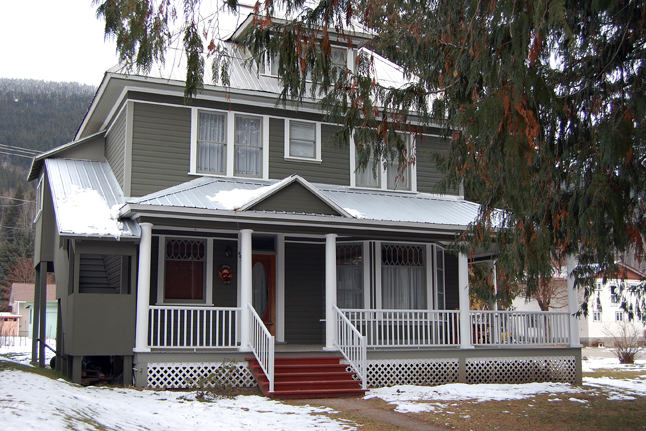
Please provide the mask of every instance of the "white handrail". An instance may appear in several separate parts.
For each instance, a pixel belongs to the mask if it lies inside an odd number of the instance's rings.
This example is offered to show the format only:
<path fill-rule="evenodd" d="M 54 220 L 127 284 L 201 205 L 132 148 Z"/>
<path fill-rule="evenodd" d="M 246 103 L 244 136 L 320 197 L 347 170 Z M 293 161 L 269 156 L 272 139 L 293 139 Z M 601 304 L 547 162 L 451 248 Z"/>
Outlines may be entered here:
<path fill-rule="evenodd" d="M 179 349 L 190 348 L 194 349 L 209 348 L 236 348 L 238 340 L 238 317 L 240 313 L 240 308 L 217 307 L 180 306 L 149 306 L 149 334 L 148 345 L 152 348 Z"/>
<path fill-rule="evenodd" d="M 367 346 L 366 339 L 352 323 L 347 318 L 337 306 L 333 304 L 333 308 L 336 313 L 336 335 L 334 343 L 339 349 L 342 354 L 354 369 L 356 373 L 361 379 L 362 385 L 362 389 L 367 389 Z"/>
<path fill-rule="evenodd" d="M 249 332 L 249 346 L 267 378 L 269 383 L 269 393 L 274 392 L 274 365 L 275 349 L 274 336 L 272 336 L 251 304 L 247 303 L 249 311 Z"/>
<path fill-rule="evenodd" d="M 408 310 L 386 309 L 375 310 L 359 309 L 342 309 L 343 313 L 351 323 L 367 340 L 367 346 L 371 348 L 392 347 L 418 348 L 423 347 L 448 346 L 460 346 L 460 318 L 459 311 L 437 310 Z"/>
<path fill-rule="evenodd" d="M 492 311 L 482 310 L 470 312 L 472 343 L 477 345 L 569 345 L 569 314 L 565 312 L 550 312 Z"/>

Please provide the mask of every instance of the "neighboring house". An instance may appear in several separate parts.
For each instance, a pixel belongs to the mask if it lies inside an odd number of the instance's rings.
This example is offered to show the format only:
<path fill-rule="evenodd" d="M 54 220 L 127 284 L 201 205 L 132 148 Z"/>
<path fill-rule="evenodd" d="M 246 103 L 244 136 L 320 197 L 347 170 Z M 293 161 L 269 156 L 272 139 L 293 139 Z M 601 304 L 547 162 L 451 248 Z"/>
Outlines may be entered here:
<path fill-rule="evenodd" d="M 439 128 L 426 128 L 419 137 L 406 137 L 418 163 L 405 169 L 405 180 L 398 179 L 396 165 L 379 166 L 377 179 L 367 172 L 357 172 L 353 142 L 342 148 L 324 144 L 337 127 L 327 122 L 313 99 L 297 107 L 275 105 L 281 86 L 271 67 L 251 70 L 243 66 L 244 51 L 231 48 L 231 88 L 207 85 L 189 106 L 184 104 L 182 77 L 126 75 L 114 70 L 107 72 L 73 142 L 35 157 L 29 179 L 38 182 L 35 262 L 38 281 L 54 269 L 61 317 L 58 333 L 59 368 L 77 382 L 89 361 L 108 361 L 129 381 L 134 366 L 136 386 L 185 388 L 191 380 L 216 371 L 225 359 L 235 363 L 234 371 L 228 370 L 232 385 L 255 385 L 244 358 L 256 355 L 272 382 L 275 357 L 342 355 L 366 387 L 399 383 L 430 384 L 456 382 L 556 380 L 580 381 L 580 346 L 569 334 L 567 312 L 549 317 L 562 331 L 539 342 L 521 333 L 532 315 L 515 323 L 519 328 L 514 337 L 498 341 L 500 318 L 468 310 L 468 257 L 453 255 L 444 249 L 476 216 L 479 208 L 456 190 L 446 195 L 433 194 L 440 175 L 431 160 L 431 151 L 448 151 L 449 142 L 440 138 Z M 390 80 L 403 79 L 395 66 L 376 56 L 377 75 Z M 353 69 L 356 50 L 337 43 L 334 51 Z M 476 324 L 494 335 L 474 348 L 471 333 Z M 232 48 L 238 35 L 251 22 L 248 18 L 231 38 Z M 356 34 L 355 47 L 367 36 Z"/>
<path fill-rule="evenodd" d="M 601 275 L 596 281 L 595 290 L 589 301 L 587 317 L 582 315 L 577 318 L 580 340 L 583 345 L 588 346 L 601 344 L 611 348 L 614 344 L 613 336 L 621 336 L 622 325 L 634 326 L 643 339 L 646 319 L 644 315 L 636 313 L 630 321 L 628 313 L 621 308 L 621 298 L 620 291 L 624 294 L 628 304 L 635 298 L 628 293 L 631 286 L 643 284 L 646 279 L 646 274 L 620 261 L 620 279 L 607 279 L 605 284 Z M 562 274 L 552 280 L 553 284 L 559 286 L 555 291 L 557 299 L 550 305 L 550 311 L 568 309 L 566 280 Z M 519 297 L 515 299 L 512 306 L 515 311 L 540 311 L 537 301 Z M 579 290 L 577 294 L 577 300 L 580 305 L 584 301 L 583 291 Z"/>
<path fill-rule="evenodd" d="M 21 316 L 18 333 L 19 336 L 32 338 L 32 328 L 34 308 L 34 284 L 30 283 L 12 283 L 9 301 L 9 306 L 11 307 L 12 313 Z M 56 284 L 48 284 L 46 295 L 46 330 L 45 334 L 46 338 L 55 338 L 56 334 L 57 316 Z"/>
<path fill-rule="evenodd" d="M 7 344 L 13 344 L 13 340 L 8 340 L 8 338 L 14 339 L 12 338 L 18 336 L 18 330 L 21 318 L 21 316 L 16 314 L 5 312 L 0 312 L 0 347 Z"/>

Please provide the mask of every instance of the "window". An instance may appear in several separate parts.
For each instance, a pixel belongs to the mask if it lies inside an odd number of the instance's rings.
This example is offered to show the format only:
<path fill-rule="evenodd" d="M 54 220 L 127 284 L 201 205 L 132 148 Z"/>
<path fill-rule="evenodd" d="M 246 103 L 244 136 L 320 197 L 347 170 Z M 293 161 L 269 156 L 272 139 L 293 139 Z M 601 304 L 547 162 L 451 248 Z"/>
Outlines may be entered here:
<path fill-rule="evenodd" d="M 226 144 L 226 114 L 214 112 L 200 111 L 198 122 L 197 153 L 197 171 L 204 172 L 226 175 L 226 161 L 227 157 Z"/>
<path fill-rule="evenodd" d="M 276 56 L 271 57 L 266 52 L 262 60 L 264 60 L 259 66 L 259 73 L 263 75 L 267 75 L 277 77 L 278 75 L 278 57 Z"/>
<path fill-rule="evenodd" d="M 593 314 L 593 321 L 596 322 L 600 322 L 601 320 L 601 311 L 594 311 Z"/>
<path fill-rule="evenodd" d="M 235 167 L 234 171 L 235 175 L 258 177 L 262 177 L 262 118 L 258 117 L 249 117 L 240 115 L 236 115 L 235 120 Z"/>
<path fill-rule="evenodd" d="M 190 302 L 204 302 L 205 298 L 205 278 L 206 244 L 204 240 L 177 238 L 167 238 L 165 245 L 165 265 L 164 269 L 165 279 L 164 287 L 165 287 L 164 295 L 165 301 Z"/>
<path fill-rule="evenodd" d="M 361 244 L 343 244 L 337 246 L 337 307 L 342 308 L 355 309 L 364 308 L 363 285 L 363 256 Z"/>
<path fill-rule="evenodd" d="M 621 311 L 617 311 L 616 313 L 615 311 L 615 321 L 616 321 L 620 322 L 624 320 L 623 318 L 623 314 L 625 314 Z"/>
<path fill-rule="evenodd" d="M 382 269 L 381 273 L 382 305 L 383 309 L 423 309 L 427 307 L 426 282 L 425 247 L 413 245 L 402 245 L 384 244 L 381 251 Z"/>
<path fill-rule="evenodd" d="M 388 190 L 414 191 L 416 187 L 415 180 L 416 171 L 415 166 L 408 165 L 404 169 L 400 169 L 398 160 L 390 161 L 384 164 L 379 163 L 373 156 L 366 162 L 360 163 L 356 154 L 356 149 L 352 142 L 350 147 L 351 155 L 351 159 L 354 159 L 353 185 L 357 187 L 364 187 Z M 412 152 L 410 141 L 410 136 L 406 135 L 404 138 L 408 154 Z"/>
<path fill-rule="evenodd" d="M 617 286 L 612 285 L 611 287 L 610 285 L 611 295 L 611 304 L 615 305 L 619 304 L 620 299 L 618 290 Z"/>
<path fill-rule="evenodd" d="M 321 161 L 321 130 L 320 123 L 292 120 L 285 120 L 285 159 L 292 159 L 310 161 Z"/>
<path fill-rule="evenodd" d="M 343 48 L 332 48 L 330 55 L 330 60 L 333 68 L 345 70 L 347 67 L 347 49 Z"/>
<path fill-rule="evenodd" d="M 206 174 L 263 178 L 268 180 L 268 117 L 242 115 L 235 113 L 193 108 L 192 113 L 191 140 L 191 158 L 190 173 L 195 174 Z"/>

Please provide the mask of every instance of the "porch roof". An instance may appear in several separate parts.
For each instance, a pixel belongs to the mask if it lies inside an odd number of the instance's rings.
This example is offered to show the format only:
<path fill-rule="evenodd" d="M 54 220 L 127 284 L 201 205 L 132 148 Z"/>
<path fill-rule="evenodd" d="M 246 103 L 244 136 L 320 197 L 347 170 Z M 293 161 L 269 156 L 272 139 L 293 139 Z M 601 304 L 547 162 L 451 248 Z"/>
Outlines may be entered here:
<path fill-rule="evenodd" d="M 295 174 L 285 179 L 279 180 L 228 179 L 211 177 L 204 177 L 139 198 L 129 199 L 127 203 L 138 205 L 165 208 L 191 208 L 203 210 L 231 211 L 242 217 L 245 213 L 278 213 L 352 219 L 392 223 L 403 222 L 461 227 L 470 224 L 476 217 L 479 209 L 478 205 L 460 198 L 422 193 L 375 191 L 322 184 L 312 184 Z M 269 196 L 280 194 L 285 185 L 295 181 L 304 185 L 315 196 L 332 208 L 339 210 L 337 215 L 324 214 L 311 212 L 256 210 L 254 205 Z"/>
<path fill-rule="evenodd" d="M 122 191 L 116 179 L 107 162 L 64 159 L 46 159 L 45 164 L 51 191 L 58 232 L 62 236 L 113 237 L 117 239 L 129 237 L 138 238 L 140 234 L 140 228 L 136 222 L 128 219 L 118 220 L 117 215 L 118 209 L 126 202 Z"/>

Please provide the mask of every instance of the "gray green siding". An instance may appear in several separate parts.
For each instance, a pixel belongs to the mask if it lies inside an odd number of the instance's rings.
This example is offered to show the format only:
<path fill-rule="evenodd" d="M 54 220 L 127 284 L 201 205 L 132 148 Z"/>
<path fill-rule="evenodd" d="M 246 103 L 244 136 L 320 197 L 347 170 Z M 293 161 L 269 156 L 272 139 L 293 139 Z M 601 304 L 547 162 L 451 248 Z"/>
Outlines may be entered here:
<path fill-rule="evenodd" d="M 340 214 L 299 183 L 294 182 L 283 189 L 268 197 L 252 207 L 252 210 L 301 213 L 314 214 L 339 215 Z"/>
<path fill-rule="evenodd" d="M 124 188 L 124 163 L 126 139 L 127 110 L 125 108 L 116 119 L 106 136 L 105 143 L 105 156 L 118 182 L 122 189 Z"/>
<path fill-rule="evenodd" d="M 322 163 L 315 163 L 290 160 L 286 160 L 284 156 L 285 140 L 285 120 L 278 118 L 270 118 L 269 129 L 270 136 L 269 163 L 269 178 L 274 179 L 282 179 L 294 173 L 298 173 L 309 182 L 350 186 L 350 171 L 349 166 L 350 162 L 349 147 L 338 148 L 327 142 L 328 138 L 336 131 L 336 127 L 325 124 L 321 124 L 321 136 L 322 144 L 321 155 Z"/>
<path fill-rule="evenodd" d="M 134 103 L 134 107 L 131 192 L 132 196 L 141 196 L 191 180 L 188 174 L 190 167 L 190 158 L 191 114 L 189 109 L 178 107 L 173 107 L 140 103 Z"/>
<path fill-rule="evenodd" d="M 418 144 L 416 151 L 417 175 L 417 188 L 419 192 L 432 193 L 438 193 L 438 189 L 435 189 L 435 185 L 441 180 L 443 176 L 437 168 L 433 158 L 434 152 L 439 152 L 443 154 L 447 154 L 449 149 L 449 142 L 441 137 L 424 135 Z M 454 195 L 458 194 L 457 190 L 447 190 L 446 194 Z"/>
<path fill-rule="evenodd" d="M 285 339 L 286 343 L 303 344 L 322 344 L 324 340 L 324 322 L 320 322 L 324 317 L 324 310 L 325 298 L 324 294 L 325 284 L 325 245 L 309 244 L 285 243 Z"/>

